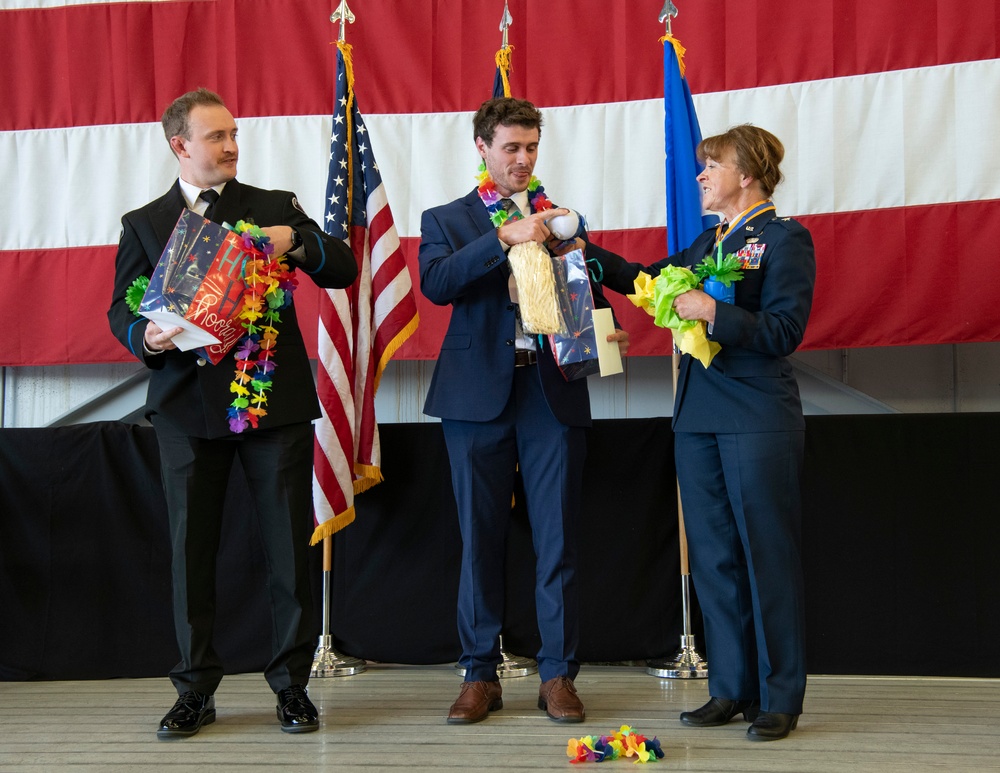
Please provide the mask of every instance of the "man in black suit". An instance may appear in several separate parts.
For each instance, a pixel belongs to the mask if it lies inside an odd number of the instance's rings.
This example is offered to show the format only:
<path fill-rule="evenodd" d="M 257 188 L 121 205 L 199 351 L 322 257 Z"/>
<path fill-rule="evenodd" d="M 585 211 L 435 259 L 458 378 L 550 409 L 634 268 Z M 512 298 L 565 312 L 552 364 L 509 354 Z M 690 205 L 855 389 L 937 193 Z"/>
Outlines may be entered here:
<path fill-rule="evenodd" d="M 356 279 L 357 263 L 345 243 L 328 235 L 306 215 L 291 192 L 262 190 L 236 181 L 238 155 L 236 122 L 218 95 L 201 88 L 180 97 L 167 108 L 162 119 L 165 135 L 180 165 L 179 178 L 165 195 L 125 216 L 116 261 L 114 293 L 108 315 L 113 334 L 151 370 L 146 411 L 157 433 L 172 545 L 174 620 L 181 661 L 169 674 L 180 697 L 161 722 L 157 736 L 164 739 L 190 736 L 215 719 L 214 693 L 223 676 L 223 666 L 212 645 L 215 610 L 216 561 L 225 493 L 234 458 L 239 457 L 247 478 L 266 553 L 272 621 L 273 655 L 264 675 L 277 697 L 277 714 L 284 732 L 305 732 L 318 729 L 318 712 L 306 694 L 317 630 L 312 609 L 307 554 L 311 523 L 312 420 L 321 416 L 312 373 L 293 306 L 281 311 L 273 384 L 259 428 L 231 431 L 227 416 L 236 364 L 232 350 L 215 366 L 192 351 L 181 351 L 172 340 L 182 328 L 165 329 L 131 313 L 125 293 L 137 276 L 150 276 L 183 209 L 188 207 L 218 223 L 254 222 L 269 238 L 276 255 L 286 254 L 289 264 L 323 288 L 344 288 Z"/>

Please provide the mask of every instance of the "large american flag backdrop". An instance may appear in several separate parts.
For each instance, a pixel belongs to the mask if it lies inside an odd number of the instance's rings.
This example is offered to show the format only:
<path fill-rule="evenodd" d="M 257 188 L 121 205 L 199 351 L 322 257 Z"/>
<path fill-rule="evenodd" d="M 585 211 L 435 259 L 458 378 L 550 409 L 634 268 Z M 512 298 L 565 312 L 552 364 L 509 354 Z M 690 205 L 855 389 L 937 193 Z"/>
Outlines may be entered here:
<path fill-rule="evenodd" d="M 1000 142 L 1000 12 L 996 0 L 683 0 L 673 31 L 687 49 L 687 75 L 704 136 L 745 121 L 773 130 L 786 144 L 786 178 L 775 197 L 780 214 L 798 217 L 811 229 L 817 246 L 818 280 L 805 348 L 1000 341 Z M 6 63 L 0 142 L 4 203 L 0 210 L 0 302 L 5 310 L 0 365 L 33 365 L 123 361 L 129 357 L 106 328 L 120 215 L 166 191 L 177 171 L 157 120 L 170 99 L 200 85 L 220 91 L 239 122 L 240 178 L 251 184 L 294 190 L 314 219 L 323 217 L 338 29 L 328 21 L 337 0 L 175 0 L 171 2 L 59 2 L 55 0 L 0 1 Z M 555 199 L 586 214 L 594 240 L 635 260 L 654 260 L 664 253 L 665 232 L 661 0 L 511 0 L 512 94 L 529 98 L 546 110 L 538 175 Z M 471 190 L 477 162 L 469 115 L 491 91 L 503 0 L 355 0 L 347 38 L 354 46 L 357 87 L 407 261 L 415 279 L 420 212 Z M 434 358 L 448 312 L 418 299 L 421 325 L 396 358 Z M 619 318 L 635 333 L 632 354 L 666 354 L 667 344 L 644 316 L 618 297 Z M 305 281 L 296 297 L 306 335 L 314 337 L 317 292 Z"/>

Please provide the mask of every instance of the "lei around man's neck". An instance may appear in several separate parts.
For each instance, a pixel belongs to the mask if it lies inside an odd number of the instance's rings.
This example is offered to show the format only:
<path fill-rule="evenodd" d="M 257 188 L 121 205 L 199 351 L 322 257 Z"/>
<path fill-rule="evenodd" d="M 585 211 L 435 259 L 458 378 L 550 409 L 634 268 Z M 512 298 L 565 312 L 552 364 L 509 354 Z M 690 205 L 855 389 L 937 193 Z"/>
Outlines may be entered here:
<path fill-rule="evenodd" d="M 476 178 L 478 182 L 477 191 L 487 210 L 492 224 L 498 228 L 511 219 L 511 216 L 502 205 L 503 197 L 498 192 L 483 160 L 480 164 Z M 554 204 L 548 199 L 538 178 L 531 176 L 528 186 L 529 201 L 534 212 L 540 212 L 554 208 Z"/>

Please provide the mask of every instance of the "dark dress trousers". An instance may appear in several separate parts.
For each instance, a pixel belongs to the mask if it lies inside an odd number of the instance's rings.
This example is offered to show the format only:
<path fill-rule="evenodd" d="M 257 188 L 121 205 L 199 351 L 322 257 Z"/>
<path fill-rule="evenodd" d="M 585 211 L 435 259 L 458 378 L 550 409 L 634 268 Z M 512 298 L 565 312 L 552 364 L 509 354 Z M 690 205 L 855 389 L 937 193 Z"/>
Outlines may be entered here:
<path fill-rule="evenodd" d="M 214 367 L 191 351 L 171 350 L 155 355 L 145 354 L 142 341 L 147 321 L 132 314 L 125 301 L 125 292 L 134 279 L 152 272 L 185 205 L 178 181 L 165 195 L 123 217 L 112 303 L 108 313 L 111 329 L 124 346 L 150 369 L 146 411 L 157 432 L 173 552 L 172 564 L 175 629 L 182 660 L 170 674 L 179 694 L 190 690 L 212 695 L 223 675 L 223 666 L 212 645 L 215 610 L 215 572 L 225 491 L 235 457 L 239 457 L 247 478 L 267 558 L 268 592 L 272 611 L 272 658 L 264 674 L 274 691 L 308 680 L 318 629 L 312 611 L 307 555 L 311 524 L 312 420 L 320 415 L 313 377 L 293 305 L 281 312 L 275 358 L 274 382 L 259 429 L 232 434 L 225 413 L 234 396 L 229 389 L 236 369 L 233 351 Z M 257 226 L 287 225 L 296 228 L 303 238 L 304 258 L 288 263 L 323 288 L 347 287 L 357 275 L 356 260 L 342 241 L 326 235 L 301 209 L 292 193 L 259 189 L 232 180 L 226 184 L 211 216 L 218 223 L 254 222 Z"/>
<path fill-rule="evenodd" d="M 763 711 L 800 714 L 806 682 L 803 587 L 800 552 L 800 478 L 804 448 L 804 422 L 798 388 L 787 356 L 801 343 L 811 307 L 816 268 L 811 236 L 798 222 L 766 213 L 724 239 L 722 253 L 761 252 L 735 284 L 735 304 L 717 303 L 716 319 L 708 337 L 723 347 L 707 369 L 691 356 L 681 357 L 673 414 L 676 459 L 693 579 L 705 622 L 710 691 L 713 696 L 736 700 L 760 699 Z M 622 293 L 634 293 L 633 280 L 641 270 L 655 276 L 668 264 L 692 268 L 714 249 L 715 229 L 699 235 L 690 248 L 644 268 L 598 248 L 589 251 L 604 267 L 604 285 Z"/>
<path fill-rule="evenodd" d="M 567 381 L 559 371 L 547 343 L 539 348 L 537 365 L 515 367 L 515 307 L 508 291 L 509 265 L 483 203 L 474 189 L 467 197 L 423 212 L 419 258 L 421 290 L 434 304 L 451 306 L 451 316 L 427 395 L 425 414 L 440 417 L 449 454 L 463 544 L 458 603 L 458 624 L 467 681 L 494 680 L 500 657 L 498 641 L 504 609 L 504 547 L 516 466 L 521 469 L 536 558 L 536 605 L 542 644 L 537 656 L 542 682 L 562 675 L 575 677 L 579 667 L 576 657 L 579 625 L 576 566 L 585 430 L 592 422 L 586 380 Z M 599 288 L 595 288 L 595 306 L 608 306 Z"/>

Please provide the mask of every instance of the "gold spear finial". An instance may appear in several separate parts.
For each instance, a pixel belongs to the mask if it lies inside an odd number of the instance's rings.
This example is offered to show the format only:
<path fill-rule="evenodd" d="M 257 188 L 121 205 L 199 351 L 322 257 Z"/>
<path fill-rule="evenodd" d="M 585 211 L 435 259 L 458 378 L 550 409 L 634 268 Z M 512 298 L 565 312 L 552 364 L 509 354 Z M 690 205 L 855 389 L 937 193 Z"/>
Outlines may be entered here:
<path fill-rule="evenodd" d="M 355 23 L 355 16 L 348 6 L 346 0 L 341 0 L 339 6 L 332 14 L 330 18 L 331 23 L 335 23 L 339 22 L 339 32 L 338 41 L 342 43 L 345 39 L 345 23 Z"/>

